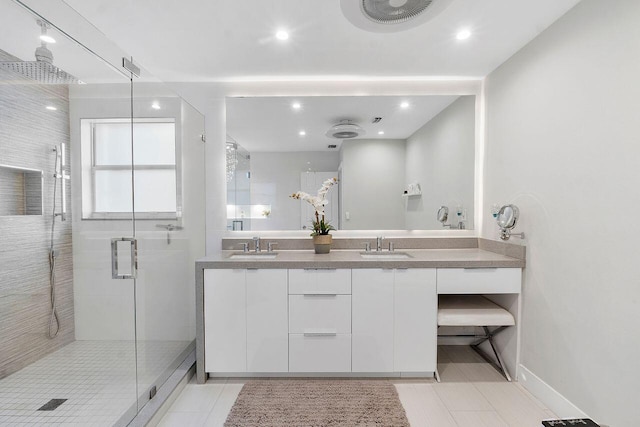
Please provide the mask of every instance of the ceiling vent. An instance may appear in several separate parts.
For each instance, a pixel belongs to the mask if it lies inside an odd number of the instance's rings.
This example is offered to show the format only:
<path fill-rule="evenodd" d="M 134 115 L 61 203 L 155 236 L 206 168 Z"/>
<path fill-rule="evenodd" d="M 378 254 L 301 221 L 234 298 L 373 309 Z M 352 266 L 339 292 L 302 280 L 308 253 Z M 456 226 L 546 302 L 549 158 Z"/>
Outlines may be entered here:
<path fill-rule="evenodd" d="M 338 139 L 348 139 L 358 137 L 366 134 L 365 130 L 358 125 L 353 123 L 349 120 L 343 120 L 338 123 L 334 125 L 324 134 L 328 137 Z"/>
<path fill-rule="evenodd" d="M 448 7 L 455 0 L 341 0 L 341 8 L 346 18 L 357 27 L 370 32 L 397 32 L 410 29 L 429 21 Z"/>

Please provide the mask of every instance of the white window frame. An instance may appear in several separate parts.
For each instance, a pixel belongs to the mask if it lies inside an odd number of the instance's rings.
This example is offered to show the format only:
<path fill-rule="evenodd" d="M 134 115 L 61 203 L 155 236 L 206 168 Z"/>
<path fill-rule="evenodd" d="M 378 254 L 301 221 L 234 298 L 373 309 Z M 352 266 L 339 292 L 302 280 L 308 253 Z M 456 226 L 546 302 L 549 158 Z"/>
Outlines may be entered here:
<path fill-rule="evenodd" d="M 132 165 L 96 165 L 95 149 L 96 139 L 95 124 L 115 123 L 120 124 L 131 124 L 131 118 L 101 118 L 99 119 L 81 119 L 81 122 L 88 122 L 90 129 L 89 135 L 90 139 L 88 145 L 85 140 L 81 142 L 81 148 L 90 150 L 90 167 L 89 182 L 83 182 L 83 187 L 88 186 L 89 191 L 83 191 L 83 197 L 91 196 L 91 207 L 88 215 L 83 211 L 82 220 L 130 220 L 134 218 L 133 212 L 96 212 L 96 182 L 95 177 L 96 171 L 114 171 L 123 170 L 128 171 L 132 170 Z M 166 212 L 135 212 L 135 220 L 181 220 L 182 205 L 181 148 L 178 127 L 175 118 L 133 118 L 134 125 L 140 123 L 169 123 L 174 125 L 175 165 L 145 165 L 133 164 L 133 170 L 174 170 L 176 181 L 176 211 Z M 83 164 L 83 169 L 88 166 Z"/>

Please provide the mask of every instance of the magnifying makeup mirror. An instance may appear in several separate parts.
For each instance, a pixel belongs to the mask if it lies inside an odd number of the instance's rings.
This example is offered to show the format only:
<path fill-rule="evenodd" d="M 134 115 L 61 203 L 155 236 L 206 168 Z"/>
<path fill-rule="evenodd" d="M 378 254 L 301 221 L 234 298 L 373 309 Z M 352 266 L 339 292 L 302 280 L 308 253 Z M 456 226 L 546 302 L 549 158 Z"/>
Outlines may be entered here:
<path fill-rule="evenodd" d="M 437 220 L 443 224 L 441 225 L 445 228 L 451 228 L 451 225 L 446 223 L 448 219 L 449 210 L 447 206 L 442 206 L 438 209 L 437 214 Z"/>
<path fill-rule="evenodd" d="M 519 216 L 519 210 L 516 205 L 509 204 L 501 207 L 496 217 L 496 220 L 500 229 L 500 238 L 503 240 L 508 240 L 512 236 L 517 236 L 521 238 L 525 238 L 524 233 L 510 233 L 515 227 L 517 223 Z"/>

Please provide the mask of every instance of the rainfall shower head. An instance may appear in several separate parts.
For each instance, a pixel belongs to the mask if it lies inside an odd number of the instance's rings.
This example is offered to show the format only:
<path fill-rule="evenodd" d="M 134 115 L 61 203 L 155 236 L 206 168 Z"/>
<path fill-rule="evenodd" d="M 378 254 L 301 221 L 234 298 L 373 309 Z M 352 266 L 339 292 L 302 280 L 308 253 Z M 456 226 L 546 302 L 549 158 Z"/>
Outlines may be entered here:
<path fill-rule="evenodd" d="M 47 43 L 42 40 L 41 46 L 36 49 L 35 53 L 36 61 L 0 61 L 0 69 L 6 70 L 27 78 L 41 84 L 75 84 L 80 81 L 72 75 L 53 65 L 53 54 L 47 47 Z M 46 36 L 46 31 L 49 26 L 45 21 L 37 20 L 42 30 L 42 35 Z"/>

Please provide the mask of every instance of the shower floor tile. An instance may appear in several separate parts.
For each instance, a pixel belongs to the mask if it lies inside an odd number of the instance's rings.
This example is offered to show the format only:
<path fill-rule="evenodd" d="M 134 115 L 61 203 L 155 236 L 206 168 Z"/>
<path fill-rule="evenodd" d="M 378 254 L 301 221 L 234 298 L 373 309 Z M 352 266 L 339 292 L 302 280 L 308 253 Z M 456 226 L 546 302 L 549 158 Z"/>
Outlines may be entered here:
<path fill-rule="evenodd" d="M 138 366 L 136 366 L 136 349 L 132 341 L 75 341 L 0 381 L 0 426 L 38 425 L 76 425 L 113 426 L 125 412 L 136 404 L 136 395 L 146 394 L 148 389 L 190 344 L 186 341 L 147 341 L 138 344 L 137 353 Z M 53 399 L 68 399 L 55 409 L 49 411 L 37 410 Z M 139 381 L 136 385 L 136 368 Z"/>

